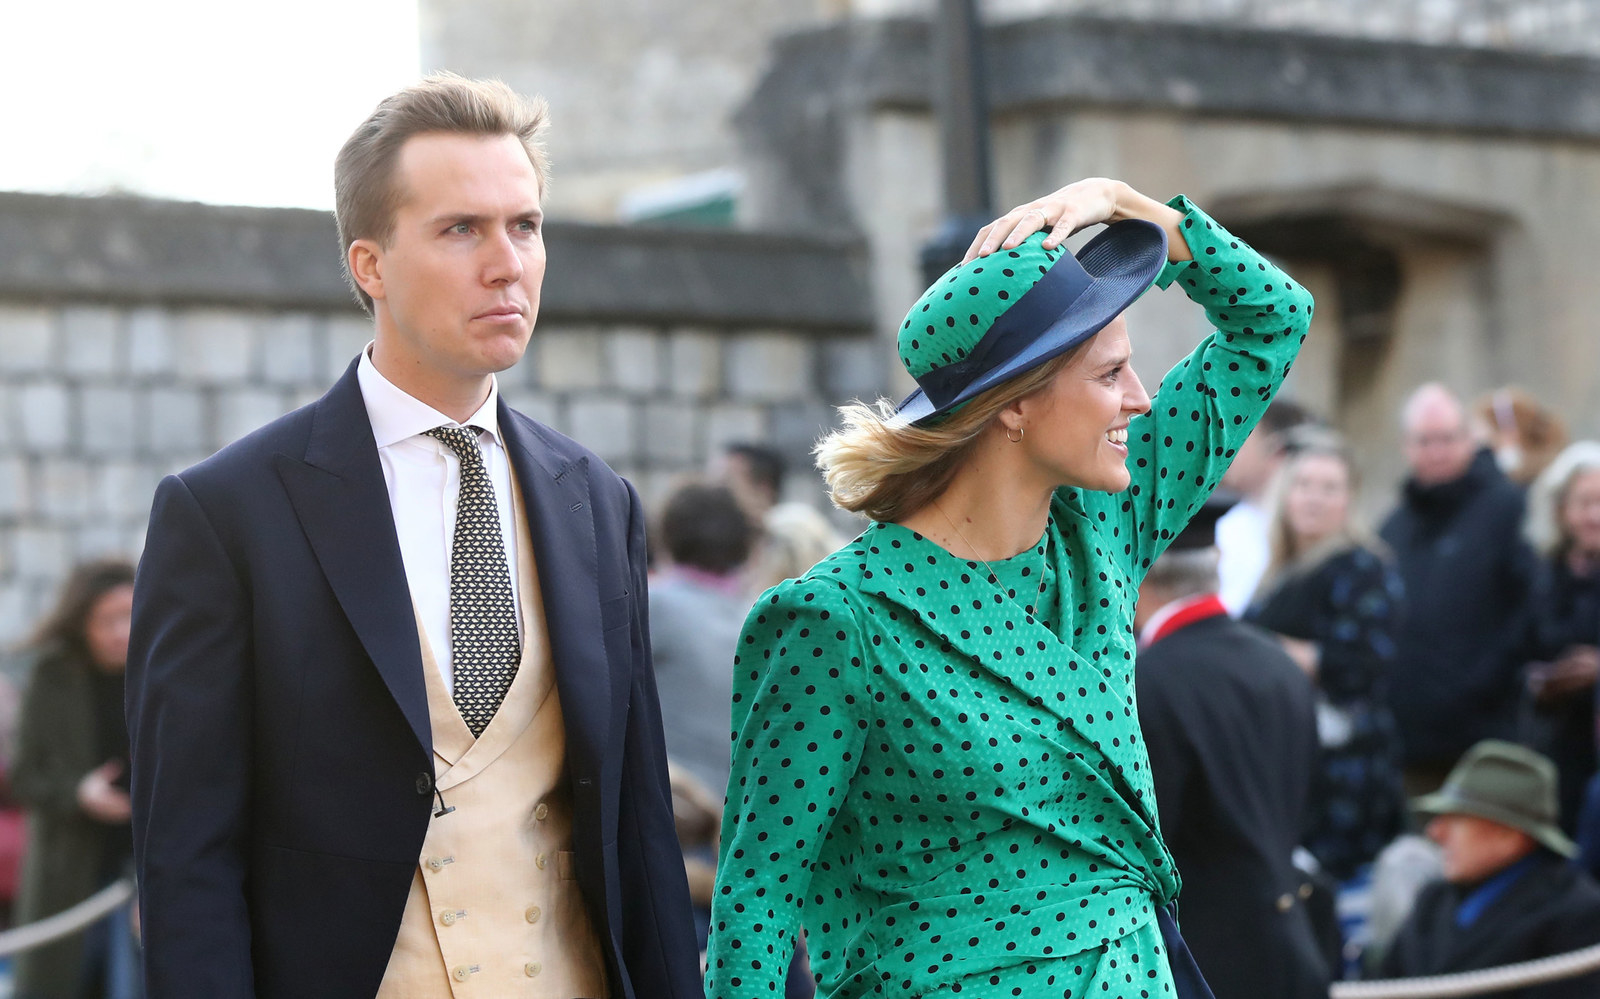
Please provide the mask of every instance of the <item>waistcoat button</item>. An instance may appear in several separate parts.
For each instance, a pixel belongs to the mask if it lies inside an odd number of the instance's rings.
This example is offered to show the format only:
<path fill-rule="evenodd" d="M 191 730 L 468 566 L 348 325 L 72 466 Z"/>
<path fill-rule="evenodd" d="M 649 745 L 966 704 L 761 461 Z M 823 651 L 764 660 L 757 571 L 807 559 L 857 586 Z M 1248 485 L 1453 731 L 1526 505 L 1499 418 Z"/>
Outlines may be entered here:
<path fill-rule="evenodd" d="M 549 812 L 548 804 L 541 802 L 536 807 L 534 811 L 534 816 L 536 820 L 543 821 L 547 819 Z"/>
<path fill-rule="evenodd" d="M 547 859 L 545 854 L 541 852 L 537 854 L 534 860 L 536 867 L 541 870 L 547 869 Z"/>
<path fill-rule="evenodd" d="M 542 970 L 542 965 L 538 962 L 531 962 L 525 965 L 525 973 L 530 978 L 538 976 Z"/>
<path fill-rule="evenodd" d="M 525 917 L 528 923 L 537 923 L 542 914 L 541 910 L 539 906 L 529 906 L 525 913 Z"/>

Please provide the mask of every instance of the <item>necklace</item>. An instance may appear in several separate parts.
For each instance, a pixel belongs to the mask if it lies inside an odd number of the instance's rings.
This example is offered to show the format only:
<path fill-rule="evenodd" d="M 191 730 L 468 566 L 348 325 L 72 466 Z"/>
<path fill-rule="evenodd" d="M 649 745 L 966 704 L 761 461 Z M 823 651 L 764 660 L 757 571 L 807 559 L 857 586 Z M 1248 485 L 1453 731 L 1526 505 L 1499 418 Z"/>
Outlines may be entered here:
<path fill-rule="evenodd" d="M 1026 616 L 1038 617 L 1040 610 L 1039 604 L 1046 588 L 1045 557 L 1041 555 L 1041 562 L 1039 572 L 1039 586 L 1033 602 L 1034 611 L 1030 612 L 1025 606 L 1018 604 L 1012 593 L 1000 582 L 998 575 L 988 561 L 984 559 L 978 554 L 978 550 L 942 508 L 936 499 L 932 503 L 961 541 L 974 553 L 974 557 L 986 567 L 989 580 L 1004 597 Z"/>

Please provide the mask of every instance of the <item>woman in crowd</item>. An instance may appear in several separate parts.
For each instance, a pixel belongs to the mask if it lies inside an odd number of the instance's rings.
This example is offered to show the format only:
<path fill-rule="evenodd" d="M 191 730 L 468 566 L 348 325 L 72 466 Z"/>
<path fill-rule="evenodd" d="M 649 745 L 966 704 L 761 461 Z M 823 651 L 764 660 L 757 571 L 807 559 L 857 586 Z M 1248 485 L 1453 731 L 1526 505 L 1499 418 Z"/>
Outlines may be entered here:
<path fill-rule="evenodd" d="M 1600 665 L 1600 500 L 1600 442 L 1580 441 L 1563 450 L 1531 487 L 1528 500 L 1527 535 L 1542 559 L 1527 606 L 1526 659 L 1528 692 L 1539 724 L 1529 736 L 1558 766 L 1562 826 L 1570 832 L 1576 828 L 1585 785 L 1596 768 L 1595 684 Z"/>
<path fill-rule="evenodd" d="M 28 644 L 35 656 L 32 677 L 23 702 L 13 778 L 14 792 L 29 810 L 29 846 L 24 864 L 17 914 L 18 923 L 31 923 L 77 904 L 126 873 L 132 861 L 130 805 L 127 790 L 128 740 L 122 708 L 134 571 L 127 562 L 110 560 L 81 565 L 71 574 L 56 604 Z M 128 999 L 139 994 L 135 947 L 126 908 L 77 935 L 22 954 L 16 963 L 17 999 Z"/>
<path fill-rule="evenodd" d="M 967 261 L 937 281 L 911 309 L 898 337 L 902 362 L 921 387 L 900 405 L 846 406 L 843 428 L 817 448 L 835 502 L 874 521 L 856 541 L 759 599 L 747 620 L 735 669 L 733 754 L 708 962 L 710 999 L 746 999 L 779 991 L 802 915 L 822 995 L 1116 997 L 1198 995 L 1203 987 L 1166 909 L 1180 886 L 1161 836 L 1133 701 L 1133 606 L 1139 579 L 1209 493 L 1285 375 L 1310 323 L 1310 296 L 1181 196 L 1164 205 L 1119 182 L 1092 178 L 1015 209 L 980 232 Z M 1153 283 L 1177 282 L 1218 328 L 1149 397 L 1133 371 L 1124 309 Z M 1059 248 L 1071 232 L 1111 222 L 1074 257 Z"/>
<path fill-rule="evenodd" d="M 1327 430 L 1303 430 L 1289 443 L 1289 455 L 1281 470 L 1270 522 L 1271 562 L 1246 618 L 1278 635 L 1286 650 L 1316 684 L 1321 765 L 1305 844 L 1329 874 L 1342 881 L 1351 878 L 1405 828 L 1405 812 L 1396 724 L 1385 699 L 1386 679 L 1396 660 L 1395 632 L 1402 609 L 1402 583 L 1381 542 L 1358 523 L 1351 508 L 1356 487 L 1352 458 L 1340 440 Z"/>
<path fill-rule="evenodd" d="M 1506 386 L 1494 390 L 1478 399 L 1473 408 L 1474 429 L 1478 437 L 1493 450 L 1497 464 L 1505 475 L 1520 486 L 1527 487 L 1546 469 L 1568 442 L 1566 427 L 1560 418 L 1542 405 L 1529 392 L 1514 386 Z"/>

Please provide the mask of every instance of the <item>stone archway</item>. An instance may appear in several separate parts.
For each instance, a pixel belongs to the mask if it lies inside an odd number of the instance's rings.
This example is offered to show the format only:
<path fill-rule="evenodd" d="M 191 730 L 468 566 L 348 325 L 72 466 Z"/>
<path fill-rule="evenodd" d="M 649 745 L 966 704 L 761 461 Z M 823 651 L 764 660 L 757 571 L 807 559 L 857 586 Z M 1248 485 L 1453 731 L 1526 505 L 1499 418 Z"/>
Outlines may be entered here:
<path fill-rule="evenodd" d="M 1394 483 L 1403 475 L 1396 414 L 1409 390 L 1424 381 L 1440 380 L 1469 396 L 1504 380 L 1504 331 L 1496 278 L 1496 255 L 1517 222 L 1503 213 L 1375 184 L 1264 192 L 1213 198 L 1215 217 L 1262 251 L 1285 261 L 1319 300 L 1312 336 L 1284 391 L 1324 416 L 1348 435 L 1363 470 L 1362 508 L 1373 516 L 1392 502 Z"/>

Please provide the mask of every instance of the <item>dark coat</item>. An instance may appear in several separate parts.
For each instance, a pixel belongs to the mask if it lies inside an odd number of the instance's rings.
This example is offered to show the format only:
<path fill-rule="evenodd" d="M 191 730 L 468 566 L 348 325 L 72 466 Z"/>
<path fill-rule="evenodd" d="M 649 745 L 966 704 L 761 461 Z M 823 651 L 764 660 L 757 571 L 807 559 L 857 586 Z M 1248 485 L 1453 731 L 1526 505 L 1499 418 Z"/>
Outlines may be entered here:
<path fill-rule="evenodd" d="M 1178 908 L 1183 934 L 1218 999 L 1326 999 L 1330 977 L 1303 897 L 1307 880 L 1290 861 L 1305 824 L 1318 753 L 1312 687 L 1279 645 L 1255 628 L 1219 615 L 1184 626 L 1139 653 L 1136 673 L 1140 723 L 1149 754 L 1162 830 L 1183 880 Z"/>
<path fill-rule="evenodd" d="M 1570 863 L 1552 853 L 1541 850 L 1537 864 L 1488 907 L 1465 929 L 1456 926 L 1455 913 L 1466 894 L 1462 888 L 1445 882 L 1435 882 L 1424 889 L 1379 967 L 1379 977 L 1412 977 L 1483 969 L 1556 955 L 1600 943 L 1600 887 Z M 1509 992 L 1486 993 L 1483 999 L 1591 999 L 1600 993 L 1600 971 L 1580 977 Z"/>
<path fill-rule="evenodd" d="M 1303 842 L 1333 878 L 1348 879 L 1405 828 L 1406 816 L 1400 769 L 1399 734 L 1385 693 L 1396 655 L 1395 635 L 1403 618 L 1403 595 L 1398 573 L 1384 557 L 1361 546 L 1335 552 L 1316 564 L 1287 575 L 1249 609 L 1246 619 L 1272 632 L 1317 643 L 1320 651 L 1316 685 L 1328 724 L 1322 727 L 1321 760 L 1312 799 L 1312 813 Z"/>
<path fill-rule="evenodd" d="M 374 996 L 389 960 L 434 803 L 430 724 L 418 633 L 377 451 L 353 365 L 329 393 L 159 485 L 136 587 L 127 694 L 132 745 L 135 849 L 141 881 L 148 993 L 165 999 L 300 999 Z M 575 876 L 607 955 L 615 999 L 699 997 L 700 978 L 682 858 L 676 841 L 648 637 L 644 516 L 635 491 L 589 452 L 502 404 L 498 423 L 528 508 L 564 720 L 574 809 Z"/>
<path fill-rule="evenodd" d="M 1575 646 L 1600 646 L 1600 574 L 1576 576 L 1563 558 L 1540 560 L 1530 600 L 1527 604 L 1525 643 L 1521 653 L 1522 662 L 1553 661 Z M 1587 783 L 1596 770 L 1596 713 L 1595 690 L 1575 691 L 1557 702 L 1536 709 L 1533 716 L 1542 723 L 1528 741 L 1556 762 L 1560 778 L 1561 822 L 1568 832 L 1575 830 Z"/>
<path fill-rule="evenodd" d="M 12 790 L 26 808 L 29 840 L 22 868 L 15 917 L 18 924 L 31 923 L 82 902 L 105 884 L 104 863 L 118 830 L 88 817 L 77 803 L 77 786 L 84 776 L 105 762 L 97 732 L 93 666 L 80 657 L 56 648 L 39 654 L 20 711 L 17 751 L 12 771 Z M 77 999 L 86 937 L 81 933 L 19 955 L 16 968 L 16 993 L 28 999 Z"/>
<path fill-rule="evenodd" d="M 1403 580 L 1409 606 L 1398 640 L 1399 652 L 1390 687 L 1391 706 L 1400 729 L 1405 763 L 1449 767 L 1468 747 L 1486 737 L 1511 737 L 1519 691 L 1522 615 L 1536 560 L 1520 534 L 1524 503 L 1521 491 L 1500 473 L 1489 450 L 1483 450 L 1461 479 L 1433 487 L 1405 484 L 1402 502 L 1382 526 L 1381 537 L 1392 549 Z"/>

